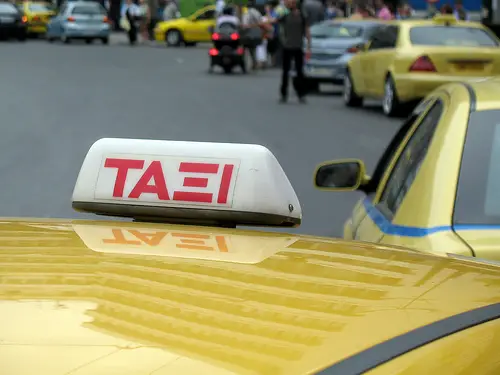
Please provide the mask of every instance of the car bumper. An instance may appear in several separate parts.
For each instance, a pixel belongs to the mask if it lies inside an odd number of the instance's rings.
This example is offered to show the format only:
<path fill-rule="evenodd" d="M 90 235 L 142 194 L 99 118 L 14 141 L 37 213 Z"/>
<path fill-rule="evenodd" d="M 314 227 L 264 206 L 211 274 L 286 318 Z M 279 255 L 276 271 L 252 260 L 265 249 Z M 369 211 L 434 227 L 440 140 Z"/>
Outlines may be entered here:
<path fill-rule="evenodd" d="M 226 65 L 224 66 L 233 65 L 237 65 L 241 64 L 244 58 L 244 55 L 236 53 L 237 52 L 234 52 L 230 53 L 220 54 L 216 56 L 210 56 L 211 58 L 211 65 L 220 65 L 218 66 Z"/>
<path fill-rule="evenodd" d="M 65 35 L 70 38 L 102 38 L 109 37 L 110 33 L 110 29 L 109 24 L 100 28 L 78 28 L 74 27 L 70 28 L 66 28 Z"/>
<path fill-rule="evenodd" d="M 0 25 L 0 35 L 4 37 L 9 36 L 21 36 L 26 34 L 26 26 L 22 25 L 18 25 L 14 24 L 10 25 L 7 25 L 3 24 L 5 25 Z"/>
<path fill-rule="evenodd" d="M 481 77 L 474 76 L 470 77 L 466 76 L 450 76 L 424 72 L 420 73 L 395 74 L 393 75 L 398 96 L 399 99 L 404 102 L 422 99 L 431 92 L 440 86 L 448 83 L 459 82 L 470 80 L 476 80 Z"/>

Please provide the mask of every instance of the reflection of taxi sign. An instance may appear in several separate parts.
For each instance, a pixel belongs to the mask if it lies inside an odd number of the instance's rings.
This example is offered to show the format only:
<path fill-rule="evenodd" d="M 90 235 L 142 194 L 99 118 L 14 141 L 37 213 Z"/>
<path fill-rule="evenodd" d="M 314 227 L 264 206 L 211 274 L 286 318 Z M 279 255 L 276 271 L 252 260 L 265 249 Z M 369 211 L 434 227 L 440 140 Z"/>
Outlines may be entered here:
<path fill-rule="evenodd" d="M 253 264 L 259 263 L 295 242 L 296 238 L 289 236 L 260 236 L 256 234 L 231 234 L 208 231 L 192 231 L 171 227 L 167 230 L 160 227 L 117 226 L 93 225 L 83 225 L 77 224 L 72 227 L 89 249 L 98 252 L 125 255 L 135 255 L 186 258 Z"/>
<path fill-rule="evenodd" d="M 275 157 L 267 148 L 257 145 L 124 139 L 101 139 L 91 147 L 82 165 L 73 194 L 73 207 L 78 210 L 105 215 L 131 217 L 138 219 L 152 219 L 163 222 L 233 226 L 242 225 L 296 226 L 300 224 L 302 214 L 298 199 L 287 177 Z"/>
<path fill-rule="evenodd" d="M 439 14 L 435 16 L 432 19 L 434 23 L 449 25 L 452 25 L 457 23 L 457 19 L 456 18 L 454 15 L 450 15 L 444 14 L 446 15 Z"/>

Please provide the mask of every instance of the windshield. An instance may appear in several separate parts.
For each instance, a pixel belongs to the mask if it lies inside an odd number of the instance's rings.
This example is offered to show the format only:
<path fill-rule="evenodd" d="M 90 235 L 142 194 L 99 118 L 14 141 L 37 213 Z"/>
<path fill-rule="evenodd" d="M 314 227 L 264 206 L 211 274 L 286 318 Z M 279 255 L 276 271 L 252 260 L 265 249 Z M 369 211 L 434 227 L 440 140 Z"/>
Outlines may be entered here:
<path fill-rule="evenodd" d="M 0 13 L 5 14 L 18 14 L 19 11 L 18 10 L 15 6 L 9 3 L 0 3 Z"/>
<path fill-rule="evenodd" d="M 72 12 L 73 15 L 105 15 L 105 10 L 100 5 L 96 4 L 91 4 L 87 5 L 83 5 L 75 6 L 75 7 Z"/>
<path fill-rule="evenodd" d="M 329 22 L 325 22 L 312 26 L 310 30 L 311 37 L 318 38 L 356 38 L 361 36 L 363 32 L 363 28 L 359 26 L 353 25 L 333 23 Z"/>
<path fill-rule="evenodd" d="M 455 206 L 454 223 L 459 224 L 500 225 L 500 162 L 500 114 L 500 110 L 490 110 L 471 113 L 463 154 Z"/>
<path fill-rule="evenodd" d="M 53 11 L 53 7 L 48 4 L 44 3 L 33 3 L 29 4 L 29 10 L 34 13 L 42 13 L 49 12 Z"/>
<path fill-rule="evenodd" d="M 498 46 L 498 42 L 484 30 L 479 28 L 467 27 L 439 26 L 420 26 L 418 27 L 413 27 L 410 31 L 410 40 L 413 45 L 444 46 L 459 46 L 482 47 L 493 47 Z"/>

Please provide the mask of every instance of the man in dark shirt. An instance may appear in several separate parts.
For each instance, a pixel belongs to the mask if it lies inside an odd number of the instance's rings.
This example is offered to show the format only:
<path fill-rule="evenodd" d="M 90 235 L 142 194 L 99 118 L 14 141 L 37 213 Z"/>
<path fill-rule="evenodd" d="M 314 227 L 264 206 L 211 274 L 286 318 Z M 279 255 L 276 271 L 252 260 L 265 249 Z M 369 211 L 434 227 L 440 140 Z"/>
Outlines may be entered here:
<path fill-rule="evenodd" d="M 311 41 L 307 16 L 297 5 L 297 0 L 286 0 L 286 10 L 283 14 L 279 14 L 276 20 L 279 24 L 280 30 L 280 37 L 282 48 L 282 66 L 281 95 L 280 102 L 285 103 L 288 97 L 288 87 L 291 64 L 294 61 L 296 76 L 293 81 L 294 88 L 301 103 L 305 103 L 305 93 L 303 69 L 304 59 L 304 36 L 307 40 L 307 54 L 310 55 L 310 49 Z"/>

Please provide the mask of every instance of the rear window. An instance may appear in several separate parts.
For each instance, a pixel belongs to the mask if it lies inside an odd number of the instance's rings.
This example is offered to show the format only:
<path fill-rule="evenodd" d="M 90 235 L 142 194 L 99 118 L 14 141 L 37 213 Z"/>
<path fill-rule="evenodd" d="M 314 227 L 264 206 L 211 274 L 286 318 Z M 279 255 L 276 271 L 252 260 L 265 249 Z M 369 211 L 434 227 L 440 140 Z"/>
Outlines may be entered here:
<path fill-rule="evenodd" d="M 18 14 L 19 12 L 18 8 L 16 8 L 13 4 L 7 3 L 0 3 L 0 13 L 5 14 Z"/>
<path fill-rule="evenodd" d="M 471 113 L 463 154 L 455 206 L 454 223 L 459 224 L 500 225 L 500 110 L 490 110 Z"/>
<path fill-rule="evenodd" d="M 49 12 L 54 10 L 54 8 L 48 4 L 42 3 L 32 3 L 28 5 L 30 11 L 34 13 L 42 13 Z"/>
<path fill-rule="evenodd" d="M 489 47 L 498 46 L 497 41 L 490 36 L 485 30 L 479 28 L 447 26 L 420 26 L 411 28 L 410 33 L 410 40 L 413 45 L 442 46 L 460 46 L 483 47 Z"/>
<path fill-rule="evenodd" d="M 329 22 L 325 22 L 312 26 L 310 30 L 311 37 L 320 38 L 357 38 L 363 35 L 363 27 L 354 25 L 341 24 Z"/>
<path fill-rule="evenodd" d="M 71 13 L 74 15 L 105 15 L 105 9 L 99 5 L 97 4 L 90 4 L 88 5 L 83 5 L 75 6 Z"/>

